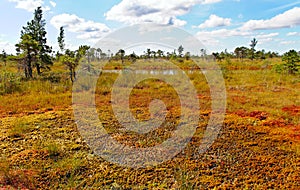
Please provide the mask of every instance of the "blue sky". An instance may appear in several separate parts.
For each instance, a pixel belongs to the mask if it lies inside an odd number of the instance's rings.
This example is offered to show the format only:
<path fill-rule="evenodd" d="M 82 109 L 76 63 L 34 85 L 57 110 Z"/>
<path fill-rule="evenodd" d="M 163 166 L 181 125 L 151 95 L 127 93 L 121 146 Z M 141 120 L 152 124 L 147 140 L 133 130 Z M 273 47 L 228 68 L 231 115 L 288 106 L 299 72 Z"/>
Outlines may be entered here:
<path fill-rule="evenodd" d="M 34 9 L 38 6 L 42 6 L 44 11 L 44 17 L 47 23 L 48 39 L 48 44 L 57 49 L 57 42 L 58 28 L 64 25 L 66 32 L 66 36 L 67 48 L 74 49 L 81 44 L 93 45 L 97 41 L 111 32 L 126 26 L 148 22 L 164 25 L 174 25 L 187 31 L 196 37 L 211 51 L 222 51 L 226 49 L 230 52 L 237 46 L 244 46 L 249 47 L 250 40 L 254 37 L 258 39 L 257 49 L 263 49 L 282 53 L 292 49 L 300 50 L 300 1 L 290 0 L 281 1 L 277 0 L 178 0 L 174 1 L 166 0 L 50 0 L 0 0 L 1 9 L 0 14 L 1 27 L 0 34 L 0 50 L 4 49 L 10 53 L 14 53 L 15 48 L 14 45 L 18 42 L 21 29 L 33 16 Z"/>

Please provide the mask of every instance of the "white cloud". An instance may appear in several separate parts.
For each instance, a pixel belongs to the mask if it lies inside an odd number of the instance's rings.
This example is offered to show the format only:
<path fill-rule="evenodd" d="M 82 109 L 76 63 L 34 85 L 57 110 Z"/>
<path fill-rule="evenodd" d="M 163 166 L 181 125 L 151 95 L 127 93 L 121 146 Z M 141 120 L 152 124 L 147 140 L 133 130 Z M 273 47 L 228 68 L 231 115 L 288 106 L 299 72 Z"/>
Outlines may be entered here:
<path fill-rule="evenodd" d="M 300 1 L 298 1 L 288 4 L 284 3 L 284 5 L 268 10 L 272 12 L 273 11 L 277 11 L 288 8 L 292 7 L 296 5 L 300 4 Z"/>
<path fill-rule="evenodd" d="M 227 29 L 217 29 L 219 30 L 207 31 L 201 31 L 196 34 L 196 37 L 206 46 L 215 51 L 219 51 L 224 48 L 228 48 L 229 47 L 225 47 L 221 42 L 225 40 L 224 39 L 232 37 L 249 37 L 253 34 L 251 32 L 245 31 L 240 31 L 236 29 L 231 30 Z"/>
<path fill-rule="evenodd" d="M 42 10 L 45 12 L 50 10 L 52 9 L 48 6 L 43 6 L 44 2 L 44 0 L 9 0 L 9 2 L 11 2 L 16 3 L 16 7 L 14 8 L 23 9 L 29 12 L 34 12 L 34 10 L 38 7 L 42 7 Z M 52 6 L 51 0 L 50 3 Z"/>
<path fill-rule="evenodd" d="M 52 9 L 48 6 L 44 6 L 46 7 L 42 7 L 42 10 L 45 12 L 50 11 Z"/>
<path fill-rule="evenodd" d="M 297 42 L 293 41 L 281 41 L 280 44 L 284 45 L 288 45 L 295 44 Z"/>
<path fill-rule="evenodd" d="M 44 0 L 9 0 L 9 2 L 13 2 L 16 3 L 16 8 L 23 9 L 29 12 L 33 12 L 37 7 L 42 6 L 44 2 L 42 1 Z"/>
<path fill-rule="evenodd" d="M 295 36 L 300 35 L 300 33 L 296 32 L 290 32 L 286 34 L 288 35 L 286 36 Z"/>
<path fill-rule="evenodd" d="M 172 1 L 172 3 L 168 0 L 153 0 L 149 1 L 141 0 L 122 0 L 120 3 L 112 7 L 105 15 L 107 20 L 112 20 L 122 22 L 129 24 L 148 23 L 154 23 L 158 24 L 169 25 L 182 26 L 186 24 L 186 21 L 178 19 L 177 16 L 185 15 L 190 11 L 192 7 L 198 4 L 206 4 L 217 3 L 223 0 L 180 0 Z"/>
<path fill-rule="evenodd" d="M 72 14 L 61 14 L 53 17 L 50 21 L 51 24 L 57 29 L 58 29 L 62 26 L 67 30 L 74 33 L 79 33 L 78 38 L 83 39 L 96 39 L 100 38 L 105 34 L 109 32 L 110 32 L 110 30 L 106 25 L 101 23 L 97 23 L 93 21 L 86 21 L 85 19 L 81 18 L 76 15 Z"/>
<path fill-rule="evenodd" d="M 50 1 L 50 3 L 52 7 L 56 7 L 56 2 L 52 1 Z"/>
<path fill-rule="evenodd" d="M 222 29 L 218 29 L 220 30 L 206 31 L 201 31 L 196 34 L 199 38 L 203 37 L 218 38 L 225 38 L 239 36 L 250 36 L 251 34 L 250 32 L 244 31 L 234 30 Z"/>
<path fill-rule="evenodd" d="M 11 54 L 15 53 L 15 46 L 14 44 L 9 42 L 2 39 L 1 40 L 2 36 L 1 34 L 0 36 L 0 54 L 4 49 L 7 54 Z"/>
<path fill-rule="evenodd" d="M 74 51 L 78 49 L 78 47 L 82 44 L 74 42 L 74 40 L 66 39 L 65 44 L 65 49 L 68 49 Z M 53 50 L 57 52 L 57 51 L 61 51 L 60 50 L 59 46 L 56 40 L 53 41 L 49 40 L 48 43 L 48 45 L 52 47 Z"/>
<path fill-rule="evenodd" d="M 295 7 L 295 8 L 289 10 L 270 19 L 266 20 L 251 20 L 245 23 L 241 28 L 243 30 L 266 30 L 271 29 L 288 28 L 300 25 L 300 9 L 299 7 Z"/>
<path fill-rule="evenodd" d="M 279 33 L 273 33 L 265 34 L 261 33 L 263 34 L 259 34 L 255 36 L 252 37 L 255 38 L 259 41 L 258 42 L 259 45 L 267 43 L 274 41 L 274 37 L 275 37 L 279 35 Z"/>
<path fill-rule="evenodd" d="M 223 0 L 203 0 L 205 1 L 201 0 L 203 1 L 199 0 L 201 1 L 197 1 L 201 3 L 199 4 L 211 4 L 220 2 Z"/>
<path fill-rule="evenodd" d="M 206 46 L 209 47 L 219 46 L 221 42 L 217 39 L 211 38 L 200 37 L 198 38 L 201 42 L 202 43 Z"/>
<path fill-rule="evenodd" d="M 207 28 L 212 28 L 216 27 L 227 26 L 231 25 L 231 19 L 229 18 L 223 18 L 213 14 L 211 15 L 210 16 L 208 20 L 207 20 L 203 23 L 198 26 L 198 27 L 202 29 Z"/>
<path fill-rule="evenodd" d="M 270 38 L 275 37 L 279 35 L 279 33 L 270 33 L 268 34 L 260 34 L 256 36 L 256 38 L 261 39 Z"/>
<path fill-rule="evenodd" d="M 256 44 L 260 45 L 272 42 L 275 40 L 272 38 L 264 38 L 262 39 L 258 39 L 258 43 Z"/>

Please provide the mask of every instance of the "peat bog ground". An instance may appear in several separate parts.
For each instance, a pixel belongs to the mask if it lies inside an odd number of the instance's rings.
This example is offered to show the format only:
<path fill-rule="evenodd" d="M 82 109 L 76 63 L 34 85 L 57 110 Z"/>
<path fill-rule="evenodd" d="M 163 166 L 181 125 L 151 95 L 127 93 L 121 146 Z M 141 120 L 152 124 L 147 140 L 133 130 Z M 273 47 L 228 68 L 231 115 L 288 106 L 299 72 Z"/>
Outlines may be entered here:
<path fill-rule="evenodd" d="M 64 72 L 64 66 L 56 62 L 51 72 L 53 77 L 49 82 L 49 74 L 31 81 L 18 80 L 13 78 L 5 84 L 10 86 L 11 92 L 3 92 L 0 96 L 0 189 L 83 189 L 87 188 L 100 189 L 234 189 L 300 189 L 300 80 L 299 75 L 289 75 L 275 72 L 273 66 L 281 62 L 275 58 L 270 60 L 241 63 L 237 60 L 233 60 L 230 64 L 225 61 L 218 63 L 222 68 L 227 92 L 227 109 L 225 119 L 219 135 L 213 144 L 205 153 L 199 154 L 196 149 L 201 143 L 201 139 L 211 113 L 211 100 L 209 88 L 204 75 L 199 72 L 186 72 L 197 90 L 200 108 L 199 113 L 200 119 L 196 133 L 183 151 L 171 160 L 155 166 L 137 169 L 129 168 L 110 163 L 95 154 L 89 147 L 79 133 L 74 119 L 72 103 L 72 87 L 70 83 L 66 82 L 68 74 Z M 167 107 L 166 121 L 163 126 L 145 135 L 136 134 L 124 131 L 115 117 L 111 105 L 111 89 L 119 73 L 103 73 L 99 78 L 95 96 L 99 118 L 108 132 L 113 138 L 121 143 L 137 148 L 154 146 L 169 138 L 177 123 L 180 113 L 180 104 L 176 93 L 171 86 L 159 80 L 147 80 L 140 83 L 132 90 L 130 99 L 131 111 L 138 120 L 149 120 L 149 104 L 153 98 L 164 100 Z M 9 74 L 19 77 L 11 62 L 0 68 L 2 79 Z M 184 70 L 191 68 L 189 63 L 177 63 Z M 112 69 L 123 69 L 112 65 Z"/>

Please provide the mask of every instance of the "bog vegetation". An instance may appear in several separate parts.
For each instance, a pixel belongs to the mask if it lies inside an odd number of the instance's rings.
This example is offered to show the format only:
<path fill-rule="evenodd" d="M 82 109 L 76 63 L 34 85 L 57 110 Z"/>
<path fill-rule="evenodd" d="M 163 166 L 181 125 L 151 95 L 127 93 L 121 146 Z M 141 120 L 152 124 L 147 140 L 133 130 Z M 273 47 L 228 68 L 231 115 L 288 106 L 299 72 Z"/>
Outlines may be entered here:
<path fill-rule="evenodd" d="M 120 189 L 209 189 L 218 188 L 257 189 L 300 189 L 300 167 L 300 55 L 295 49 L 280 55 L 274 51 L 256 50 L 257 39 L 250 39 L 249 47 L 239 46 L 232 53 L 226 50 L 208 55 L 205 49 L 199 49 L 199 55 L 192 55 L 181 46 L 172 52 L 155 51 L 146 47 L 143 55 L 129 54 L 122 49 L 115 53 L 109 51 L 82 45 L 75 51 L 66 49 L 64 27 L 60 28 L 57 39 L 60 49 L 55 53 L 47 43 L 45 21 L 40 7 L 35 10 L 33 19 L 22 28 L 20 40 L 16 45 L 17 55 L 9 55 L 3 50 L 1 54 L 0 73 L 0 188 L 25 189 L 83 189 L 87 188 Z M 106 60 L 105 70 L 121 70 L 133 63 L 149 62 L 149 69 L 153 69 L 150 63 L 159 59 L 168 60 L 180 67 L 188 76 L 197 90 L 199 100 L 201 121 L 193 138 L 184 151 L 168 162 L 156 166 L 136 170 L 112 164 L 95 155 L 81 137 L 77 129 L 72 112 L 72 83 L 77 80 L 76 69 L 82 63 L 91 73 L 100 61 Z M 149 118 L 148 106 L 152 98 L 162 99 L 168 107 L 167 121 L 170 125 L 164 126 L 146 135 L 139 135 L 122 131 L 119 123 L 114 116 L 110 101 L 111 90 L 114 82 L 118 76 L 118 72 L 107 72 L 100 75 L 95 96 L 99 118 L 113 138 L 124 144 L 135 147 L 149 147 L 159 144 L 170 136 L 180 113 L 180 107 L 173 89 L 162 81 L 152 80 L 144 81 L 132 90 L 130 101 L 132 113 L 140 120 Z M 221 133 L 211 148 L 205 154 L 197 154 L 197 148 L 201 143 L 201 139 L 211 113 L 211 103 L 210 92 L 205 77 L 193 61 L 201 61 L 206 59 L 215 59 L 222 69 L 227 89 L 227 113 Z"/>

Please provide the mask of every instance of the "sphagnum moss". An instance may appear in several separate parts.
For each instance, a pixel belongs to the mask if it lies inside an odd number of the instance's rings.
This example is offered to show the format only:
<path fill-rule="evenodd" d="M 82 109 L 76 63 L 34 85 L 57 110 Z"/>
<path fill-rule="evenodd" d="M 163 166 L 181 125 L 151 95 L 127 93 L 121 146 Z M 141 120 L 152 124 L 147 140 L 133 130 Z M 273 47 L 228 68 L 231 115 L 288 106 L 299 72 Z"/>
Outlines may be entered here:
<path fill-rule="evenodd" d="M 203 131 L 210 115 L 210 93 L 204 76 L 193 73 L 188 75 L 197 89 L 201 109 L 199 113 L 202 119 L 195 135 L 184 151 L 171 160 L 154 167 L 138 169 L 127 168 L 112 164 L 93 154 L 77 130 L 72 113 L 70 84 L 61 82 L 55 84 L 44 81 L 20 81 L 23 86 L 20 92 L 5 95 L 1 95 L 0 122 L 1 157 L 6 158 L 1 160 L 0 187 L 39 189 L 84 189 L 88 188 L 121 189 L 210 189 L 218 188 L 253 189 L 300 189 L 299 178 L 300 163 L 299 148 L 299 113 L 294 108 L 300 106 L 299 77 L 276 73 L 271 67 L 279 63 L 277 59 L 258 62 L 231 60 L 230 65 L 225 61 L 220 63 L 226 70 L 226 84 L 228 96 L 227 114 L 220 136 L 204 154 L 197 154 L 197 148 L 201 143 Z M 114 117 L 110 103 L 110 92 L 114 81 L 118 75 L 113 73 L 106 73 L 100 76 L 96 93 L 96 101 L 98 114 L 105 127 L 119 142 L 133 146 L 153 146 L 165 139 L 174 126 L 159 129 L 150 136 L 140 136 L 122 131 L 118 122 Z M 177 124 L 176 115 L 180 110 L 170 98 L 163 96 L 169 93 L 175 97 L 171 89 L 162 83 L 147 80 L 138 85 L 132 93 L 133 110 L 140 111 L 138 117 L 144 119 L 149 117 L 147 103 L 150 99 L 147 93 L 163 98 L 170 105 L 170 124 Z M 52 73 L 64 71 L 63 65 L 55 64 Z M 106 68 L 115 69 L 124 66 L 113 62 Z M 186 68 L 190 66 L 181 61 L 180 68 Z M 13 68 L 7 67 L 5 71 L 18 72 Z M 44 88 L 48 91 L 40 93 Z M 28 174 L 32 178 L 25 178 Z"/>

